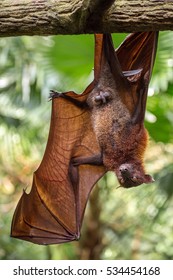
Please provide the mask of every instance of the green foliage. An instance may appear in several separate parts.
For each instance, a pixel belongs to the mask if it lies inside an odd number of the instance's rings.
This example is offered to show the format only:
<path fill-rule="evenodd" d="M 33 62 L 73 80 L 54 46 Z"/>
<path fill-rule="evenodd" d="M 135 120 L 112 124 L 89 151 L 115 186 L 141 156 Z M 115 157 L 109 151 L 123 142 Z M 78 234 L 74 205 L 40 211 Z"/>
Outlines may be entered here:
<path fill-rule="evenodd" d="M 151 82 L 151 84 L 147 106 L 147 110 L 148 110 L 150 114 L 146 115 L 147 122 L 146 125 L 150 132 L 151 137 L 158 142 L 160 141 L 166 144 L 166 143 L 173 142 L 173 115 L 172 111 L 173 105 L 173 40 L 171 32 L 161 32 L 159 37 L 159 41 L 158 48 L 155 65 Z"/>
<path fill-rule="evenodd" d="M 73 90 L 77 92 L 82 92 L 93 77 L 93 35 L 84 35 L 80 36 L 58 36 L 46 38 L 36 37 L 5 38 L 0 40 L 0 150 L 0 193 L 0 259 L 76 259 L 79 255 L 79 249 L 77 243 L 48 246 L 40 246 L 10 238 L 10 226 L 12 215 L 23 188 L 31 185 L 33 172 L 37 167 L 43 155 L 47 139 L 49 127 L 51 106 L 48 100 L 50 88 L 60 91 Z M 172 248 L 173 238 L 172 230 L 173 226 L 172 214 L 173 208 L 173 190 L 171 185 L 173 180 L 173 171 L 172 166 L 173 160 L 173 115 L 172 111 L 173 105 L 173 41 L 171 32 L 161 32 L 155 66 L 150 86 L 146 117 L 146 125 L 152 139 L 146 156 L 147 164 L 147 170 L 155 175 L 156 182 L 152 185 L 143 186 L 127 190 L 123 189 L 117 189 L 118 184 L 112 172 L 108 174 L 99 182 L 99 200 L 102 207 L 101 218 L 104 250 L 100 258 L 107 259 L 173 259 L 173 252 Z M 114 41 L 117 47 L 125 36 L 124 34 L 114 34 Z"/>

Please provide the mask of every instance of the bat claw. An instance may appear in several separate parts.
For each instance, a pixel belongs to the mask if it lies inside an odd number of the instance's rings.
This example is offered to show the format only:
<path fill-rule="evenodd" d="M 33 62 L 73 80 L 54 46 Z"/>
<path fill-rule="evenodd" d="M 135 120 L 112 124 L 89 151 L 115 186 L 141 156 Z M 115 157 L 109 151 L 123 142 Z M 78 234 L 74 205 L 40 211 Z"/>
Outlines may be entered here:
<path fill-rule="evenodd" d="M 50 90 L 49 99 L 50 100 L 54 99 L 52 98 L 57 98 L 62 96 L 63 94 L 53 90 Z"/>
<path fill-rule="evenodd" d="M 75 236 L 75 240 L 78 241 L 79 240 L 81 236 L 80 237 L 80 233 L 76 233 Z"/>

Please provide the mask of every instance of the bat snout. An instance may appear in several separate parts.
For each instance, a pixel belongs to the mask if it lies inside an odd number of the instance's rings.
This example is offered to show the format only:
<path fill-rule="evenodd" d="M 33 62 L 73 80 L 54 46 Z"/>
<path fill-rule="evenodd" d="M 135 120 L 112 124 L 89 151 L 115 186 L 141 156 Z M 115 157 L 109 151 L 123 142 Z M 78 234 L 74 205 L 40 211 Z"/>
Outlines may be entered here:
<path fill-rule="evenodd" d="M 130 168 L 126 165 L 128 164 L 124 164 L 120 166 L 119 170 L 122 175 L 127 175 L 125 176 L 129 177 L 131 172 L 130 173 Z"/>

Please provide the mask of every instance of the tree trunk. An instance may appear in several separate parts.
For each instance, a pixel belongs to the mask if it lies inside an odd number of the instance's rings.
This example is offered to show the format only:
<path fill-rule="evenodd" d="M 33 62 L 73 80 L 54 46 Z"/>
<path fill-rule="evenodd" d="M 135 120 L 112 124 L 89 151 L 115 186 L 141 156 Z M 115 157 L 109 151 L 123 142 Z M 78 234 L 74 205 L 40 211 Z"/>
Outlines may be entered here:
<path fill-rule="evenodd" d="M 82 260 L 97 260 L 101 259 L 101 254 L 104 248 L 103 239 L 104 235 L 100 218 L 101 213 L 102 209 L 99 197 L 99 187 L 95 186 L 90 196 L 89 205 L 88 211 L 87 212 L 85 216 L 85 224 L 82 231 L 82 235 L 80 240 L 78 244 L 78 258 Z"/>
<path fill-rule="evenodd" d="M 101 33 L 108 32 L 112 33 L 117 32 L 131 32 L 138 31 L 161 30 L 173 30 L 173 4 L 172 0 L 162 0 L 158 1 L 154 0 L 114 0 L 93 0 L 39 0 L 22 0 L 18 1 L 14 0 L 1 0 L 0 7 L 0 36 L 42 35 L 71 34 L 94 33 Z"/>

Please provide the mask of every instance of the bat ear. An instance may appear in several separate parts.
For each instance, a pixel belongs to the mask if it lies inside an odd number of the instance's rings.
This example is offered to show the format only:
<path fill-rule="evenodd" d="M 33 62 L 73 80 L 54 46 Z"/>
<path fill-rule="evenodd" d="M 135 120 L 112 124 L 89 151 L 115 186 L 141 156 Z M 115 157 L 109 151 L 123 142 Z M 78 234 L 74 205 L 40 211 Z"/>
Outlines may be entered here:
<path fill-rule="evenodd" d="M 154 178 L 148 174 L 145 174 L 144 179 L 144 183 L 148 184 L 151 183 L 155 182 Z"/>
<path fill-rule="evenodd" d="M 127 78 L 128 81 L 134 83 L 140 80 L 142 72 L 143 69 L 139 69 L 135 70 L 123 71 L 123 75 Z"/>

